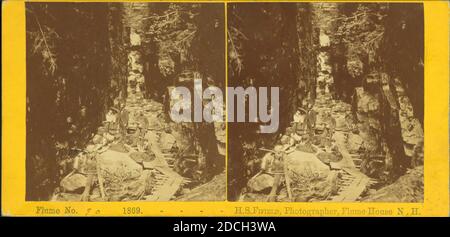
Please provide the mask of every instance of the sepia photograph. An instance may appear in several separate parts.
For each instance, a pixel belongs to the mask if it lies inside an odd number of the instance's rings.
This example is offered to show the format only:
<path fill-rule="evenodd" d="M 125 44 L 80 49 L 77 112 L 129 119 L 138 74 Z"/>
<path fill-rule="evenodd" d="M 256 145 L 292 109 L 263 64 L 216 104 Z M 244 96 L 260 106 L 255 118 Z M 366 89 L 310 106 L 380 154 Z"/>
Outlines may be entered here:
<path fill-rule="evenodd" d="M 223 217 L 230 220 L 205 222 L 189 220 L 151 222 L 154 226 L 168 232 L 255 232 L 278 231 L 288 224 L 285 217 L 411 217 L 449 215 L 449 63 L 449 1 L 411 1 L 383 0 L 375 1 L 191 0 L 161 1 L 7 0 L 2 3 L 2 71 L 2 107 L 1 216 L 170 217 Z M 282 224 L 252 217 L 283 217 Z M 246 217 L 235 221 L 228 217 Z"/>
<path fill-rule="evenodd" d="M 228 86 L 248 88 L 244 93 L 246 98 L 245 116 L 253 119 L 255 123 L 228 123 L 228 200 L 248 202 L 389 202 L 422 203 L 424 199 L 424 15 L 422 3 L 319 3 L 227 3 Z M 268 123 L 261 116 L 266 109 L 278 119 L 277 130 L 265 134 L 260 127 Z M 258 107 L 258 117 L 252 101 L 270 100 L 272 104 Z M 228 94 L 228 101 L 239 94 Z M 271 87 L 271 94 L 261 93 L 265 92 Z"/>
<path fill-rule="evenodd" d="M 34 3 L 26 2 L 26 201 L 226 201 L 225 151 L 226 135 L 224 119 L 211 122 L 174 122 L 171 118 L 171 108 L 178 98 L 171 95 L 174 88 L 182 87 L 190 90 L 194 89 L 194 79 L 203 87 L 225 88 L 225 11 L 223 3 Z M 203 104 L 209 102 L 204 97 Z"/>

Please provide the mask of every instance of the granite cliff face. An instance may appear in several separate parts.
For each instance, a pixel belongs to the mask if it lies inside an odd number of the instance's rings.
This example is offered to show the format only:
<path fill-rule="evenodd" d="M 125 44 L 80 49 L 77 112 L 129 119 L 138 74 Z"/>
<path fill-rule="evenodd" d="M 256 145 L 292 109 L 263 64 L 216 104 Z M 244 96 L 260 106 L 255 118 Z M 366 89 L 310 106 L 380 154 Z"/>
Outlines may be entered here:
<path fill-rule="evenodd" d="M 393 4 L 338 4 L 337 8 L 340 18 L 336 23 L 337 31 L 333 33 L 331 38 L 335 40 L 334 48 L 339 49 L 331 51 L 334 67 L 333 74 L 336 82 L 340 87 L 336 88 L 337 96 L 346 99 L 351 91 L 352 111 L 360 128 L 360 134 L 365 142 L 363 147 L 367 154 L 362 169 L 367 174 L 391 181 L 396 179 L 409 168 L 419 165 L 423 162 L 423 112 L 423 13 L 421 5 Z"/>
<path fill-rule="evenodd" d="M 26 19 L 27 35 L 27 155 L 26 168 L 31 172 L 27 174 L 27 200 L 47 200 L 62 177 L 68 171 L 66 167 L 68 162 L 64 157 L 73 156 L 74 150 L 83 148 L 89 140 L 89 136 L 97 130 L 109 108 L 113 103 L 113 99 L 120 95 L 126 95 L 128 64 L 126 48 L 129 43 L 129 35 L 123 21 L 123 6 L 118 3 L 103 4 L 97 3 L 78 4 L 74 3 L 26 3 L 27 15 Z"/>
<path fill-rule="evenodd" d="M 260 123 L 229 123 L 228 143 L 229 151 L 229 168 L 228 175 L 229 199 L 236 199 L 241 188 L 245 186 L 247 179 L 253 175 L 255 170 L 260 162 L 261 154 L 256 148 L 274 144 L 279 134 L 290 126 L 291 119 L 298 107 L 304 101 L 313 99 L 315 91 L 316 59 L 314 45 L 317 40 L 312 27 L 312 10 L 309 4 L 295 3 L 257 4 L 246 3 L 228 5 L 228 54 L 229 86 L 234 87 L 241 86 L 245 88 L 250 86 L 259 87 L 279 87 L 280 121 L 278 132 L 271 134 L 258 134 Z"/>

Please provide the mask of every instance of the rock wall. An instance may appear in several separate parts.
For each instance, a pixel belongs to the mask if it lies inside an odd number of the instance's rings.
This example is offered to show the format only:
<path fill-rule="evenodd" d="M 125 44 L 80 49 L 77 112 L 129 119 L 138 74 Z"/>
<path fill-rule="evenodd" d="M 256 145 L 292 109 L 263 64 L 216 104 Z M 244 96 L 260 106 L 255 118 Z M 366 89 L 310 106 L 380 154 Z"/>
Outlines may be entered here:
<path fill-rule="evenodd" d="M 373 192 L 369 192 L 368 195 L 361 201 L 370 202 L 404 202 L 402 203 L 411 202 L 424 202 L 424 179 L 423 166 L 418 166 L 408 172 L 393 183 L 378 190 Z"/>
<path fill-rule="evenodd" d="M 315 79 L 316 57 L 313 45 L 314 39 L 311 21 L 311 9 L 309 4 L 301 3 L 274 3 L 260 4 L 240 3 L 238 4 L 228 4 L 228 64 L 229 86 L 234 87 L 241 86 L 245 88 L 250 86 L 259 87 L 279 86 L 280 122 L 278 132 L 273 134 L 258 134 L 260 123 L 230 123 L 228 144 L 229 150 L 228 180 L 229 200 L 236 200 L 241 190 L 246 184 L 248 179 L 258 171 L 263 153 L 257 148 L 270 146 L 274 143 L 278 135 L 289 126 L 293 115 L 301 101 L 315 95 L 308 92 L 315 87 Z"/>
<path fill-rule="evenodd" d="M 384 22 L 385 32 L 383 40 L 380 45 L 379 56 L 384 60 L 383 69 L 391 78 L 390 87 L 394 95 L 395 93 L 398 106 L 398 117 L 399 121 L 397 127 L 401 134 L 396 141 L 403 141 L 403 144 L 399 144 L 398 150 L 404 150 L 405 155 L 404 166 L 408 168 L 423 165 L 423 148 L 424 142 L 423 138 L 424 104 L 424 45 L 423 4 L 390 4 L 386 11 L 387 16 Z"/>
<path fill-rule="evenodd" d="M 221 88 L 224 93 L 225 75 L 224 13 L 223 4 L 186 4 L 164 3 L 154 3 L 152 4 L 140 4 L 146 6 L 146 13 L 138 9 L 144 22 L 139 33 L 143 41 L 141 48 L 144 67 L 143 71 L 148 97 L 164 103 L 165 118 L 170 121 L 169 115 L 171 99 L 169 93 L 170 89 L 177 86 L 184 86 L 194 92 L 194 79 L 201 79 L 203 88 L 214 86 Z M 177 172 L 198 182 L 202 183 L 207 181 L 223 171 L 225 167 L 225 154 L 220 154 L 217 143 L 223 143 L 215 131 L 225 131 L 224 123 L 191 122 L 183 123 L 176 123 L 172 122 L 170 128 L 177 140 L 179 151 L 175 166 Z"/>
<path fill-rule="evenodd" d="M 364 139 L 363 150 L 365 157 L 361 166 L 362 171 L 372 177 L 380 178 L 389 182 L 399 177 L 409 168 L 422 164 L 423 160 L 423 4 L 337 4 L 338 16 L 335 23 L 337 29 L 332 35 L 331 58 L 336 87 L 336 97 L 352 102 L 353 115 L 357 122 L 359 135 Z"/>
<path fill-rule="evenodd" d="M 82 147 L 100 124 L 103 119 L 107 108 L 113 103 L 112 99 L 119 95 L 126 83 L 127 58 L 124 52 L 127 39 L 125 29 L 121 23 L 122 11 L 121 4 L 79 3 L 26 3 L 27 57 L 27 147 L 26 170 L 33 170 L 26 177 L 27 200 L 47 200 L 62 175 L 67 171 L 67 167 L 75 153 L 74 149 Z"/>
<path fill-rule="evenodd" d="M 420 122 L 423 127 L 424 111 L 424 50 L 424 16 L 422 4 L 411 4 L 399 3 L 397 4 L 390 4 L 386 11 L 387 15 L 384 22 L 385 30 L 384 38 L 380 47 L 380 56 L 385 63 L 383 68 L 394 78 L 398 78 L 404 88 L 405 95 L 409 98 L 413 110 L 413 114 Z"/>

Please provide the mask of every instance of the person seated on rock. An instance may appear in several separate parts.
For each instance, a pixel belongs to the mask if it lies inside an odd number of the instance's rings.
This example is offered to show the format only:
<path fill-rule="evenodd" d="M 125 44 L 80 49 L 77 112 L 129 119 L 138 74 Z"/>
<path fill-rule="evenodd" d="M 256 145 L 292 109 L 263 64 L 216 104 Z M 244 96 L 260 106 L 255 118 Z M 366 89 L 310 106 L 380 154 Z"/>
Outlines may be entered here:
<path fill-rule="evenodd" d="M 313 109 L 313 105 L 312 103 L 308 103 L 307 111 L 306 114 L 305 118 L 304 127 L 306 128 L 307 134 L 307 138 L 306 143 L 311 142 L 315 134 L 316 122 L 317 118 L 317 114 L 315 110 Z"/>
<path fill-rule="evenodd" d="M 294 144 L 297 144 L 301 142 L 302 140 L 301 134 L 297 134 L 296 125 L 294 125 L 290 127 L 287 127 L 285 131 L 285 135 L 293 139 Z"/>
<path fill-rule="evenodd" d="M 299 106 L 297 109 L 296 113 L 294 114 L 292 124 L 294 128 L 296 133 L 300 133 L 304 132 L 306 124 L 305 123 L 305 119 L 307 111 L 301 107 Z"/>
<path fill-rule="evenodd" d="M 115 129 L 116 128 L 117 116 L 118 111 L 116 108 L 112 107 L 108 112 L 106 115 L 105 128 L 108 133 Z"/>
<path fill-rule="evenodd" d="M 270 173 L 274 175 L 274 182 L 271 191 L 267 197 L 267 201 L 272 202 L 276 201 L 277 193 L 278 190 L 281 183 L 281 180 L 284 174 L 284 158 L 285 152 L 282 145 L 278 145 L 274 147 L 273 157 L 272 161 L 270 165 Z"/>
<path fill-rule="evenodd" d="M 100 127 L 97 129 L 97 133 L 94 136 L 92 140 L 93 143 L 98 147 L 104 146 L 108 141 L 107 141 L 105 128 L 104 127 Z"/>
<path fill-rule="evenodd" d="M 305 119 L 306 119 L 306 123 L 307 127 L 309 130 L 314 129 L 315 129 L 316 125 L 316 121 L 317 113 L 311 108 L 310 110 L 309 108 L 307 115 Z"/>
<path fill-rule="evenodd" d="M 95 145 L 91 144 L 90 144 L 86 147 L 85 154 L 85 161 L 82 168 L 83 172 L 87 177 L 86 181 L 85 188 L 81 196 L 81 201 L 89 201 L 89 199 L 91 191 L 94 181 L 95 177 L 97 174 L 97 165 Z"/>
<path fill-rule="evenodd" d="M 144 138 L 149 126 L 149 122 L 147 117 L 145 116 L 144 115 L 142 111 L 139 111 L 136 118 L 137 123 L 137 127 L 140 137 Z"/>
<path fill-rule="evenodd" d="M 273 161 L 274 157 L 272 153 L 270 151 L 269 153 L 265 153 L 267 154 L 262 158 L 261 165 L 261 172 L 259 173 L 270 173 L 270 167 Z"/>
<path fill-rule="evenodd" d="M 324 134 L 328 139 L 332 139 L 333 135 L 334 135 L 336 126 L 336 121 L 333 116 L 332 116 L 330 112 L 325 112 L 324 117 L 324 127 L 325 131 Z"/>
<path fill-rule="evenodd" d="M 145 84 L 144 77 L 142 76 L 140 77 L 138 77 L 137 82 L 137 88 L 141 94 L 142 95 L 146 94 L 145 93 Z"/>

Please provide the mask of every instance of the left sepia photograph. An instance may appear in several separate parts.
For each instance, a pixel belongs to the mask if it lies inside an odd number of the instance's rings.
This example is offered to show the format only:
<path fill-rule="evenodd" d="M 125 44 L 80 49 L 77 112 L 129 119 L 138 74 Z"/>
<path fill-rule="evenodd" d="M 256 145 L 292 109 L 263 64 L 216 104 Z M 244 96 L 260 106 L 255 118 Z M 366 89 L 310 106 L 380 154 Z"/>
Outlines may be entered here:
<path fill-rule="evenodd" d="M 26 3 L 26 201 L 221 201 L 226 200 L 226 181 L 225 170 L 226 148 L 226 129 L 224 113 L 217 113 L 222 119 L 215 117 L 214 121 L 198 120 L 198 108 L 210 108 L 207 104 L 222 98 L 208 95 L 202 88 L 213 88 L 225 91 L 225 11 L 223 3 Z M 183 116 L 191 116 L 192 120 L 174 119 L 174 108 L 181 108 Z M 191 103 L 187 106 L 176 106 L 180 99 Z M 182 88 L 185 93 L 177 94 L 177 88 Z M 214 106 L 215 110 L 224 103 L 219 103 Z"/>

